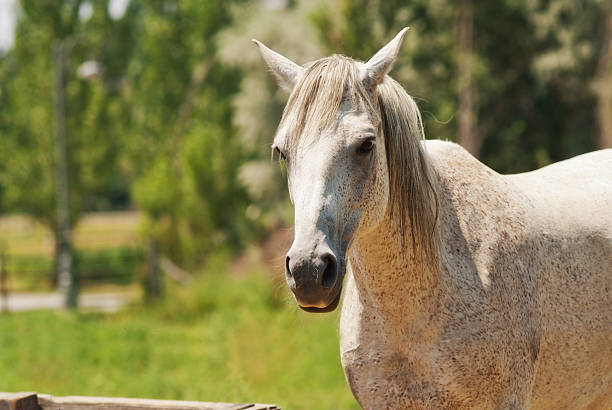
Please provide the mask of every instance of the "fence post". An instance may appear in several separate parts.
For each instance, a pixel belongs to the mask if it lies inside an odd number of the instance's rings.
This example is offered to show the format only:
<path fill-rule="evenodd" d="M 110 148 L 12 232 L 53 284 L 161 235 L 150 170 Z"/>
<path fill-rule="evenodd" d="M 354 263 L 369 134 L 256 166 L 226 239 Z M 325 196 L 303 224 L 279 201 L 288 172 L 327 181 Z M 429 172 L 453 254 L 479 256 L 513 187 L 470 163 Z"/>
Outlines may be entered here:
<path fill-rule="evenodd" d="M 150 300 L 159 298 L 163 293 L 163 284 L 160 266 L 159 246 L 157 240 L 150 236 L 148 244 L 148 254 L 147 273 L 145 285 L 146 297 Z"/>
<path fill-rule="evenodd" d="M 0 392 L 0 410 L 40 410 L 41 408 L 38 402 L 38 398 L 36 393 L 6 393 Z"/>

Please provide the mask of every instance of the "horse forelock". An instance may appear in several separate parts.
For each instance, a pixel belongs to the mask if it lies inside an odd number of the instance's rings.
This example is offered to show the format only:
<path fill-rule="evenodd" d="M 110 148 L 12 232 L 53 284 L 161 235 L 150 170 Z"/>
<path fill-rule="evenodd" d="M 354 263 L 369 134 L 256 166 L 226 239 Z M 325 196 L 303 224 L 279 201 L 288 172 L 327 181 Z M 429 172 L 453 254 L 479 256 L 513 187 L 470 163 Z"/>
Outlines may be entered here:
<path fill-rule="evenodd" d="M 350 101 L 355 105 L 362 105 L 370 112 L 378 112 L 379 126 L 384 135 L 390 188 L 389 209 L 390 217 L 398 221 L 405 242 L 410 237 L 414 251 L 426 257 L 435 257 L 438 246 L 438 238 L 436 226 L 438 211 L 436 190 L 426 156 L 421 143 L 424 135 L 420 113 L 416 104 L 403 87 L 388 76 L 377 88 L 373 97 L 361 82 L 356 61 L 344 56 L 335 55 L 315 61 L 309 65 L 291 93 L 279 126 L 284 132 L 284 149 L 293 156 L 301 144 L 309 144 L 320 135 L 321 131 L 334 126 L 339 120 L 338 114 L 343 101 Z"/>
<path fill-rule="evenodd" d="M 359 75 L 355 61 L 347 57 L 338 55 L 332 56 L 315 61 L 306 67 L 304 73 L 293 90 L 286 105 L 279 127 L 284 132 L 285 148 L 289 153 L 294 153 L 298 148 L 299 144 L 310 143 L 319 136 L 321 131 L 334 126 L 337 122 L 341 104 L 345 101 L 369 104 L 372 109 L 372 103 L 368 98 L 365 89 L 359 80 Z"/>

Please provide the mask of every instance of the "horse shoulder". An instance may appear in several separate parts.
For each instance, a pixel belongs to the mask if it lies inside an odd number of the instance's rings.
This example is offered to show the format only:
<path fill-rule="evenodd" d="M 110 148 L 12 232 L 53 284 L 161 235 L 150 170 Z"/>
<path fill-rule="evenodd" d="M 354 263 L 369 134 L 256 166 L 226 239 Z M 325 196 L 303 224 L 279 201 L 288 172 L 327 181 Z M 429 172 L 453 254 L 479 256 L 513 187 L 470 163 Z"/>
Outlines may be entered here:
<path fill-rule="evenodd" d="M 453 143 L 440 141 L 426 141 L 425 148 L 436 177 L 440 207 L 439 223 L 441 240 L 440 255 L 443 280 L 448 289 L 443 300 L 446 322 L 441 330 L 440 363 L 445 369 L 445 384 L 453 386 L 452 390 L 472 395 L 468 386 L 476 385 L 485 386 L 490 397 L 518 397 L 522 403 L 526 403 L 535 371 L 539 342 L 536 289 L 530 275 L 528 262 L 532 257 L 523 242 L 529 236 L 528 227 L 529 211 L 525 204 L 524 194 L 499 174 L 484 165 L 461 147 Z M 507 370 L 514 365 L 513 373 Z"/>

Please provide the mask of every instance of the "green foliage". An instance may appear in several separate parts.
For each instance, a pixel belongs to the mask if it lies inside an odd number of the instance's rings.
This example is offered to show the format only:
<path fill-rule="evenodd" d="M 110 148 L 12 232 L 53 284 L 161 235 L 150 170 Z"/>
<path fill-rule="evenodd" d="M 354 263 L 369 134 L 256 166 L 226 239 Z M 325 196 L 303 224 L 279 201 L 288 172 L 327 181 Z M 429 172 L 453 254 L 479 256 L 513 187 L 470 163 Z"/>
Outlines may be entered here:
<path fill-rule="evenodd" d="M 287 302 L 287 296 L 285 288 L 275 287 L 269 279 L 256 267 L 252 269 L 247 276 L 235 276 L 228 274 L 228 266 L 231 259 L 231 252 L 225 251 L 216 251 L 207 262 L 206 274 L 196 279 L 194 283 L 187 287 L 181 287 L 169 282 L 167 285 L 171 287 L 173 296 L 165 299 L 156 306 L 147 306 L 147 310 L 153 309 L 155 315 L 160 318 L 174 323 L 178 322 L 193 323 L 215 314 L 235 315 L 237 310 L 247 307 L 253 313 L 260 315 L 268 315 L 291 307 Z"/>
<path fill-rule="evenodd" d="M 272 402 L 284 408 L 297 409 L 316 409 L 358 408 L 343 377 L 339 357 L 337 335 L 337 314 L 314 316 L 297 311 L 293 304 L 288 304 L 269 279 L 257 274 L 236 278 L 221 274 L 226 268 L 221 259 L 209 266 L 218 273 L 211 272 L 160 305 L 146 310 L 138 308 L 115 315 L 38 312 L 0 316 L 0 391 L 30 390 L 60 395 L 91 395 L 235 402 Z"/>
<path fill-rule="evenodd" d="M 96 2 L 92 17 L 85 22 L 77 17 L 81 1 L 35 1 L 23 0 L 15 35 L 15 44 L 8 54 L 2 57 L 0 92 L 2 108 L 0 112 L 0 132 L 4 139 L 0 159 L 4 166 L 0 170 L 0 184 L 3 188 L 3 200 L 5 209 L 25 211 L 55 229 L 55 164 L 54 69 L 52 62 L 52 48 L 61 43 L 68 52 L 64 60 L 66 84 L 64 91 L 66 102 L 66 122 L 69 158 L 69 177 L 72 220 L 76 221 L 83 209 L 91 210 L 108 209 L 126 205 L 128 181 L 121 165 L 125 158 L 121 153 L 123 133 L 126 122 L 124 102 L 115 83 L 116 77 L 125 67 L 131 46 L 129 25 L 122 21 L 112 21 L 106 12 L 107 2 Z M 86 60 L 96 60 L 104 67 L 106 77 L 88 82 L 76 76 L 77 67 Z"/>
<path fill-rule="evenodd" d="M 105 283 L 128 284 L 134 282 L 135 276 L 143 273 L 145 261 L 145 255 L 143 250 L 139 248 L 125 247 L 120 248 L 95 250 L 78 250 L 74 255 L 74 263 L 73 268 L 75 272 L 75 278 L 80 285 L 91 283 Z"/>
<path fill-rule="evenodd" d="M 174 259 L 190 266 L 203 262 L 203 257 L 216 247 L 222 246 L 237 249 L 249 236 L 252 230 L 245 218 L 247 198 L 237 180 L 236 173 L 242 156 L 240 148 L 233 141 L 233 137 L 211 123 L 206 127 L 193 127 L 193 131 L 185 137 L 181 155 L 182 160 L 174 169 L 165 156 L 159 156 L 149 172 L 136 181 L 133 192 L 135 201 L 149 214 L 149 232 L 158 237 L 162 246 Z"/>
<path fill-rule="evenodd" d="M 51 224 L 54 218 L 54 146 L 51 132 L 52 122 L 52 100 L 51 79 L 47 73 L 51 70 L 50 46 L 45 30 L 29 24 L 21 24 L 17 29 L 13 54 L 3 57 L 2 72 L 0 121 L 2 140 L 0 184 L 3 188 L 4 206 L 9 209 L 20 208 Z M 44 54 L 34 51 L 42 49 L 46 50 Z"/>
<path fill-rule="evenodd" d="M 164 253 L 183 266 L 192 267 L 201 262 L 212 247 L 226 241 L 236 249 L 252 230 L 245 221 L 246 194 L 237 180 L 237 170 L 246 157 L 236 140 L 232 120 L 231 96 L 240 88 L 240 72 L 217 63 L 214 34 L 231 22 L 229 8 L 232 2 L 183 0 L 146 2 L 132 1 L 122 19 L 114 20 L 108 14 L 108 1 L 90 2 L 94 12 L 90 18 L 79 17 L 79 7 L 88 2 L 65 0 L 58 2 L 22 0 L 14 48 L 3 58 L 0 68 L 0 133 L 3 137 L 0 154 L 0 204 L 6 210 L 26 211 L 55 230 L 55 133 L 52 47 L 61 43 L 67 51 L 65 77 L 66 116 L 69 168 L 70 201 L 73 224 L 84 211 L 124 208 L 134 203 L 148 214 L 150 234 L 159 237 Z M 101 76 L 87 80 L 77 77 L 77 69 L 84 61 L 96 60 L 104 70 Z"/>
<path fill-rule="evenodd" d="M 155 220 L 162 218 L 166 211 L 173 208 L 177 195 L 178 186 L 172 174 L 170 165 L 167 158 L 159 157 L 150 167 L 148 172 L 141 177 L 136 183 L 133 189 L 133 198 L 142 208 L 147 210 L 148 214 Z M 166 189 L 159 189 L 163 187 Z"/>
<path fill-rule="evenodd" d="M 202 262 L 213 247 L 223 244 L 236 248 L 249 236 L 245 220 L 246 196 L 237 180 L 237 170 L 244 158 L 241 148 L 236 142 L 232 119 L 231 97 L 240 87 L 240 76 L 237 70 L 224 67 L 215 61 L 215 46 L 210 37 L 230 22 L 229 3 L 220 1 L 185 1 L 139 3 L 138 38 L 128 75 L 134 99 L 138 103 L 132 106 L 133 129 L 129 149 L 132 154 L 136 179 L 132 189 L 135 203 L 149 214 L 149 232 L 158 238 L 164 252 L 180 265 L 192 267 Z"/>
<path fill-rule="evenodd" d="M 594 149 L 596 132 L 594 115 L 595 101 L 590 85 L 601 46 L 605 13 L 610 4 L 597 0 L 584 2 L 524 0 L 517 1 L 497 0 L 474 4 L 474 66 L 472 74 L 477 96 L 477 131 L 483 141 L 480 155 L 482 160 L 500 172 L 516 172 L 529 170 Z M 329 52 L 340 52 L 363 60 L 367 59 L 402 27 L 410 25 L 405 47 L 392 73 L 418 101 L 424 115 L 427 137 L 432 138 L 455 139 L 457 125 L 455 115 L 458 110 L 458 86 L 456 29 L 460 3 L 446 0 L 426 1 L 383 1 L 337 0 L 323 5 L 310 16 L 320 39 Z"/>

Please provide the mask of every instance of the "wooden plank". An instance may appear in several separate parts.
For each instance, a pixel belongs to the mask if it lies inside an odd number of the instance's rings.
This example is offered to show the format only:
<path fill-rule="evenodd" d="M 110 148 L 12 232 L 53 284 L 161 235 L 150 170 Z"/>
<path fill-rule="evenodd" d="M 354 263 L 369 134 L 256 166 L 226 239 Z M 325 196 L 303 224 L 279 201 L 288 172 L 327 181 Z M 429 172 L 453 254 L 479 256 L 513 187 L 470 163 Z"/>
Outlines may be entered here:
<path fill-rule="evenodd" d="M 22 392 L 24 393 L 4 393 L 0 392 L 0 410 L 40 410 L 40 407 L 38 405 L 37 397 L 36 393 Z"/>
<path fill-rule="evenodd" d="M 38 394 L 38 401 L 39 405 L 42 410 L 82 410 L 86 409 L 99 410 L 158 410 L 162 409 L 167 410 L 272 410 L 280 409 L 277 406 L 265 404 L 245 404 L 184 401 L 141 399 L 129 398 L 101 397 L 74 396 L 58 397 L 42 394 Z"/>

